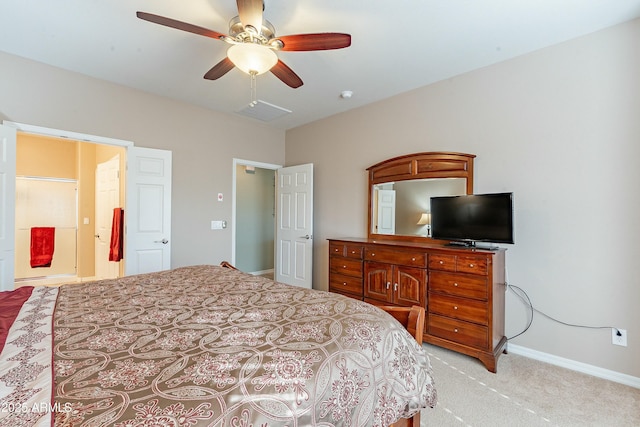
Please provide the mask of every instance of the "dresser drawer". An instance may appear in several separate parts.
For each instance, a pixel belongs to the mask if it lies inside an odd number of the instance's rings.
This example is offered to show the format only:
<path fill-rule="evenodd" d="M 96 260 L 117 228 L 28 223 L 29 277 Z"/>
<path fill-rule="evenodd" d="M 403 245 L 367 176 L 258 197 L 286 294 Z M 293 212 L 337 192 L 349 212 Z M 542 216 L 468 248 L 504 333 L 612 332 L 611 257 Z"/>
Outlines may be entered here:
<path fill-rule="evenodd" d="M 456 272 L 456 256 L 454 255 L 434 254 L 430 254 L 429 257 L 428 268 L 434 270 L 438 270 Z"/>
<path fill-rule="evenodd" d="M 345 256 L 350 258 L 361 259 L 363 258 L 364 247 L 361 245 L 352 245 L 348 244 L 346 245 L 345 246 Z"/>
<path fill-rule="evenodd" d="M 330 272 L 335 273 L 361 278 L 363 273 L 363 265 L 362 261 L 344 257 L 340 257 L 330 256 Z"/>
<path fill-rule="evenodd" d="M 344 244 L 331 242 L 329 246 L 329 251 L 330 255 L 345 256 L 346 245 Z"/>
<path fill-rule="evenodd" d="M 489 335 L 487 327 L 474 324 L 446 317 L 430 314 L 429 313 L 427 323 L 427 330 L 428 334 L 458 343 L 476 348 L 487 348 L 489 344 Z"/>
<path fill-rule="evenodd" d="M 426 259 L 427 257 L 425 253 L 417 252 L 407 252 L 384 248 L 365 248 L 365 260 L 375 261 L 385 263 L 400 265 L 419 267 L 426 268 Z"/>
<path fill-rule="evenodd" d="M 488 325 L 488 306 L 487 302 L 456 297 L 429 292 L 428 305 L 428 309 L 430 313 L 434 313 L 457 319 L 484 325 Z"/>
<path fill-rule="evenodd" d="M 481 300 L 487 300 L 488 296 L 488 286 L 486 277 L 448 273 L 437 271 L 432 271 L 429 276 L 429 289 L 435 292 Z"/>
<path fill-rule="evenodd" d="M 332 255 L 342 256 L 357 259 L 362 259 L 364 247 L 358 244 L 346 244 L 331 242 L 329 249 L 329 253 Z"/>
<path fill-rule="evenodd" d="M 438 254 L 430 254 L 428 265 L 429 269 L 436 270 L 454 272 L 460 272 L 481 275 L 488 275 L 488 261 L 486 256 L 460 255 Z"/>
<path fill-rule="evenodd" d="M 354 294 L 362 297 L 363 291 L 362 279 L 351 276 L 348 276 L 340 274 L 331 274 L 330 279 L 329 290 L 333 292 L 346 293 Z"/>
<path fill-rule="evenodd" d="M 486 256 L 478 257 L 480 256 L 458 256 L 456 262 L 456 271 L 461 272 L 480 275 L 487 275 L 488 269 L 488 262 Z"/>

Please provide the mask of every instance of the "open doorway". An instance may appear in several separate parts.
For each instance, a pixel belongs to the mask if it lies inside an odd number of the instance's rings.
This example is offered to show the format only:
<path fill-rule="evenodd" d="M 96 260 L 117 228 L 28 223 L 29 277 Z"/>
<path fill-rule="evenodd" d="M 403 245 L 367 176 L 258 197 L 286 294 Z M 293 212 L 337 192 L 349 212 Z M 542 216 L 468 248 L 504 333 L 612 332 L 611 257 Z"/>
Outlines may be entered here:
<path fill-rule="evenodd" d="M 242 271 L 273 278 L 275 262 L 275 219 L 276 215 L 275 196 L 275 180 L 276 170 L 282 166 L 238 159 L 234 159 L 233 166 L 233 192 L 232 253 L 232 263 Z"/>
<path fill-rule="evenodd" d="M 28 242 L 29 231 L 22 220 L 23 216 L 18 210 L 22 203 L 25 192 L 16 192 L 16 241 L 15 264 L 27 267 L 15 270 L 15 286 L 64 283 L 93 280 L 100 277 L 96 261 L 98 245 L 96 241 L 100 233 L 97 229 L 99 217 L 108 217 L 110 223 L 114 212 L 111 204 L 124 207 L 124 180 L 120 171 L 124 170 L 126 151 L 125 147 L 79 141 L 18 131 L 16 150 L 16 176 L 25 183 L 38 183 L 38 188 L 45 183 L 49 186 L 62 187 L 63 183 L 74 187 L 72 195 L 66 198 L 69 202 L 64 202 L 58 196 L 54 196 L 48 201 L 40 199 L 31 187 L 25 187 L 26 191 L 35 197 L 34 206 L 41 206 L 43 202 L 67 213 L 64 217 L 64 227 L 57 224 L 45 224 L 43 220 L 51 216 L 48 211 L 36 218 L 39 222 L 28 227 L 47 225 L 55 228 L 55 243 L 51 265 L 31 268 L 29 246 L 21 243 L 17 236 L 24 234 Z M 111 169 L 116 175 L 110 177 L 116 199 L 109 203 L 108 212 L 98 212 L 100 203 L 96 204 L 97 194 L 100 189 L 95 175 L 100 163 L 114 162 L 118 163 Z M 109 276 L 121 276 L 123 271 L 119 262 L 114 262 Z M 64 235 L 65 241 L 57 242 Z"/>

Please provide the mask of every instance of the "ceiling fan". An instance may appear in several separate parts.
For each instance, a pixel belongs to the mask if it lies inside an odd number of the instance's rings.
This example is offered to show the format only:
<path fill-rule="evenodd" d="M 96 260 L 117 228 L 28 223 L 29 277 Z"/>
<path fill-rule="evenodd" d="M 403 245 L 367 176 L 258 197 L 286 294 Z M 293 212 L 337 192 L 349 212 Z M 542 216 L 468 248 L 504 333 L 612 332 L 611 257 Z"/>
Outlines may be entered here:
<path fill-rule="evenodd" d="M 306 51 L 339 49 L 348 47 L 351 43 L 351 35 L 342 33 L 316 33 L 281 36 L 277 38 L 273 25 L 263 18 L 264 5 L 263 0 L 237 0 L 238 15 L 230 21 L 228 35 L 198 26 L 169 18 L 140 11 L 136 14 L 138 18 L 154 23 L 223 41 L 232 45 L 227 52 L 227 57 L 214 66 L 204 75 L 204 79 L 215 80 L 221 77 L 235 67 L 251 75 L 253 80 L 258 75 L 269 71 L 284 83 L 293 88 L 297 88 L 303 85 L 301 78 L 290 68 L 276 56 L 276 51 Z"/>

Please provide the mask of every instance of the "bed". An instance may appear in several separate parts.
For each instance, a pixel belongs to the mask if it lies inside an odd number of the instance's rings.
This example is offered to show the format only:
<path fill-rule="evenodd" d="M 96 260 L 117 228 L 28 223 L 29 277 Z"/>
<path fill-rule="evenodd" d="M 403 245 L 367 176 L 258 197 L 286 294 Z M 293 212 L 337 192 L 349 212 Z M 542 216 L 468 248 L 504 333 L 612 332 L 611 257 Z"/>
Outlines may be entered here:
<path fill-rule="evenodd" d="M 387 426 L 405 419 L 417 419 L 420 410 L 436 405 L 436 391 L 428 357 L 411 333 L 393 317 L 407 320 L 408 311 L 387 314 L 383 309 L 336 294 L 294 287 L 223 266 L 189 266 L 168 271 L 59 287 L 19 288 L 0 297 L 0 426 L 154 426 L 228 426 L 232 427 L 303 426 Z"/>

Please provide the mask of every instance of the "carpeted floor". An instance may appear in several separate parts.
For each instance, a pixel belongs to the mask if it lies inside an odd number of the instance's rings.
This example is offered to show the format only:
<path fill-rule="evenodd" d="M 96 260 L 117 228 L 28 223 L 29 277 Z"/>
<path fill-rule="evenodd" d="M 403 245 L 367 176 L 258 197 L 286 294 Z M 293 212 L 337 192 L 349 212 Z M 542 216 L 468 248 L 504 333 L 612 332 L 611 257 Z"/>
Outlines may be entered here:
<path fill-rule="evenodd" d="M 587 426 L 608 427 L 640 426 L 640 390 L 517 355 L 509 354 L 501 355 L 498 364 L 498 374 L 492 374 L 476 359 L 437 347 L 425 344 L 434 372 L 439 401 L 438 406 L 432 410 L 423 410 L 421 417 L 421 426 L 502 427 L 538 426 L 583 427 Z"/>

